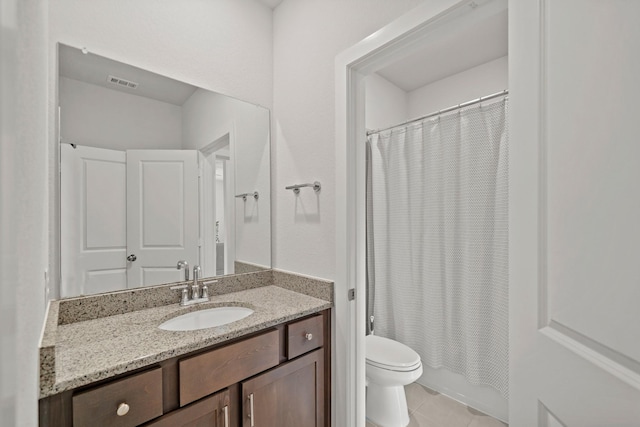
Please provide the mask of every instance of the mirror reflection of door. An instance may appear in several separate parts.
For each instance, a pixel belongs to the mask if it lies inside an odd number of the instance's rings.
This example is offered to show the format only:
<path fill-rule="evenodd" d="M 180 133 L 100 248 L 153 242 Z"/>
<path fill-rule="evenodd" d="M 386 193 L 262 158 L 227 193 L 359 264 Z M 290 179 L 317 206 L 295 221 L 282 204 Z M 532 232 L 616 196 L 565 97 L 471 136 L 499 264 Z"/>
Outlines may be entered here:
<path fill-rule="evenodd" d="M 198 260 L 199 234 L 198 167 L 197 150 L 127 150 L 127 254 L 127 287 L 129 288 L 152 285 L 183 280 L 182 271 L 177 270 L 176 265 L 179 260 Z"/>
<path fill-rule="evenodd" d="M 66 237 L 61 240 L 61 274 L 62 278 L 60 292 L 62 297 L 113 291 L 127 288 L 126 256 L 126 156 L 125 151 L 61 144 L 61 234 Z"/>
<path fill-rule="evenodd" d="M 230 132 L 222 136 L 200 150 L 201 175 L 200 179 L 201 187 L 201 213 L 200 232 L 202 244 L 200 255 L 200 261 L 205 271 L 215 272 L 215 275 L 233 274 L 234 270 L 235 249 L 233 232 L 234 228 L 233 209 L 234 188 L 233 171 L 230 144 Z"/>
<path fill-rule="evenodd" d="M 216 157 L 215 165 L 216 191 L 216 206 L 215 213 L 216 217 L 215 230 L 216 254 L 215 260 L 216 264 L 216 275 L 226 275 L 229 269 L 225 273 L 225 268 L 228 257 L 225 251 L 225 242 L 230 240 L 227 229 L 225 220 L 226 212 L 226 207 L 225 199 L 228 195 L 225 185 L 228 181 L 227 176 L 227 163 L 230 157 L 221 155 Z"/>
<path fill-rule="evenodd" d="M 197 260 L 199 237 L 198 229 L 199 215 L 197 164 L 197 152 L 193 150 L 131 150 L 123 151 L 66 144 L 61 147 L 61 203 L 62 232 L 66 237 L 62 242 L 62 278 L 61 297 L 99 293 L 182 280 L 181 272 L 176 269 L 177 260 Z"/>

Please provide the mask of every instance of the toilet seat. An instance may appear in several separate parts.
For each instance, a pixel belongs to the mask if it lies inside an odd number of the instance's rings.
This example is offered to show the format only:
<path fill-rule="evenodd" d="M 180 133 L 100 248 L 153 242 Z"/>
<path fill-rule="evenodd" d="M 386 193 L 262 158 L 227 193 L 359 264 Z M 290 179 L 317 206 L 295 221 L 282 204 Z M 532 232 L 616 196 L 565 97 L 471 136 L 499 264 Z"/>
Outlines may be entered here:
<path fill-rule="evenodd" d="M 415 370 L 421 367 L 420 356 L 411 348 L 399 342 L 386 338 L 374 335 L 368 335 L 365 340 L 366 346 L 366 363 L 373 366 L 383 369 L 402 372 L 406 372 Z"/>

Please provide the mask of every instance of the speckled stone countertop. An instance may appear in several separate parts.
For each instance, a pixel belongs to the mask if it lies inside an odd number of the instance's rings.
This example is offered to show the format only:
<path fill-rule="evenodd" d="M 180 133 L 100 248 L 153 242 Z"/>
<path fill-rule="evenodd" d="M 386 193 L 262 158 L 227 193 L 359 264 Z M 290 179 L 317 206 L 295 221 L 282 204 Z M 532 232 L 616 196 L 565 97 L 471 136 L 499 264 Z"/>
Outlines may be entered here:
<path fill-rule="evenodd" d="M 140 368 L 157 362 L 188 353 L 332 307 L 331 302 L 277 286 L 270 285 L 242 291 L 212 296 L 209 302 L 181 308 L 177 303 L 72 323 L 58 324 L 58 304 L 50 305 L 41 346 L 40 398 L 45 397 Z M 243 306 L 253 309 L 254 313 L 244 319 L 217 327 L 193 331 L 172 332 L 159 329 L 158 325 L 171 318 L 188 312 L 223 305 Z"/>

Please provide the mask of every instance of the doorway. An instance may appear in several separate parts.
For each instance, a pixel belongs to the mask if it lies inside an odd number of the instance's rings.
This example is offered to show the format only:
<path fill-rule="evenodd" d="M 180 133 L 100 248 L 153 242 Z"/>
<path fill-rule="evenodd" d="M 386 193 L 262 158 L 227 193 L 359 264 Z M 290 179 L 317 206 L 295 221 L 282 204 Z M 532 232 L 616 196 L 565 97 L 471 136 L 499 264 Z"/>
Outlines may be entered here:
<path fill-rule="evenodd" d="M 337 219 L 336 298 L 336 328 L 346 332 L 336 338 L 336 379 L 345 383 L 337 385 L 335 415 L 338 423 L 346 419 L 346 425 L 365 426 L 365 361 L 364 346 L 366 310 L 366 207 L 365 187 L 366 93 L 365 78 L 430 46 L 437 46 L 456 33 L 472 27 L 478 23 L 498 14 L 507 12 L 507 0 L 489 0 L 484 1 L 445 1 L 421 6 L 339 55 L 336 60 L 336 156 L 337 176 L 336 197 Z M 340 298 L 341 293 L 347 294 L 350 289 L 354 289 L 357 296 L 353 302 Z"/>

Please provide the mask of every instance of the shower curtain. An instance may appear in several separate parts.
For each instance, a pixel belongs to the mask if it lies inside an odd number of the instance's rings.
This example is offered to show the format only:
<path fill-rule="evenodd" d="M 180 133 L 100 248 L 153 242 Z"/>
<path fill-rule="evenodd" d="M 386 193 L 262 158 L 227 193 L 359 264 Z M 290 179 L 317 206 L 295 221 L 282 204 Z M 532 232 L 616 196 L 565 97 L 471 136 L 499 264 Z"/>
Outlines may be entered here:
<path fill-rule="evenodd" d="M 508 394 L 508 138 L 506 122 L 507 99 L 485 105 L 477 105 L 421 122 L 370 136 L 368 142 L 367 228 L 369 299 L 375 315 L 375 333 L 404 343 L 418 352 L 423 363 L 434 368 L 442 367 L 465 376 L 471 384 L 492 386 L 506 398 Z"/>

